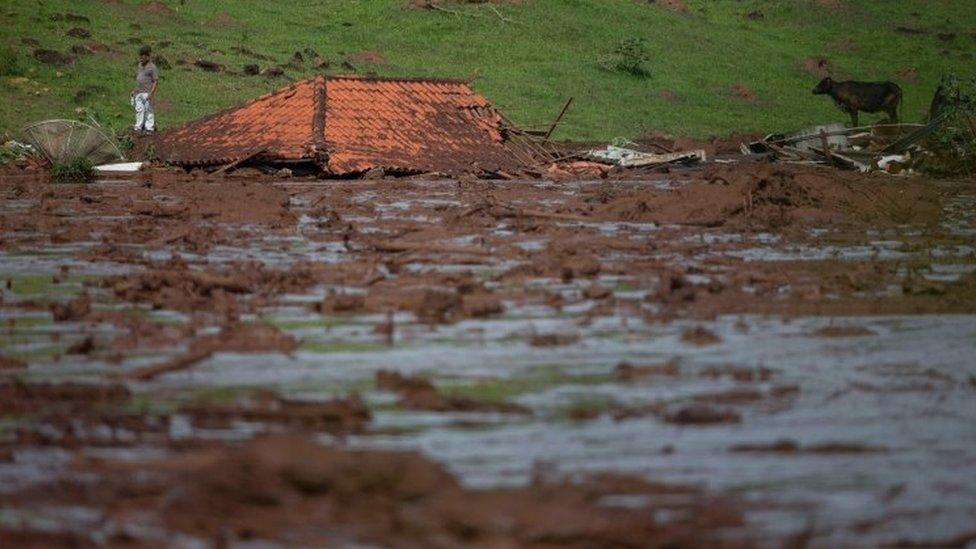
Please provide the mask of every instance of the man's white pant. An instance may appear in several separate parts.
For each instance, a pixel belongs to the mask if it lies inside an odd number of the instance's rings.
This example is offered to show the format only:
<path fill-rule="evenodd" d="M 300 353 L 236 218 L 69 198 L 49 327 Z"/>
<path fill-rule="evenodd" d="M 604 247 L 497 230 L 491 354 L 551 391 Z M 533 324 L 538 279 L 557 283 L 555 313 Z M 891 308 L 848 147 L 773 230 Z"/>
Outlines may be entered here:
<path fill-rule="evenodd" d="M 135 131 L 154 131 L 155 127 L 155 122 L 154 109 L 148 93 L 138 93 L 133 98 L 133 105 L 135 109 L 135 114 L 136 118 L 135 127 Z"/>

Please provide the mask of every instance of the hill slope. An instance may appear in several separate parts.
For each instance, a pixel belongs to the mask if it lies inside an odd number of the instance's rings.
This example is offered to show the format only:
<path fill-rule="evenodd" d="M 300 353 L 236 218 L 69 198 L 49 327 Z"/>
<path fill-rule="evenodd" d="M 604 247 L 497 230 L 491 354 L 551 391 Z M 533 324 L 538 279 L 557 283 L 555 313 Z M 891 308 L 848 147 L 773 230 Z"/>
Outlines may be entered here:
<path fill-rule="evenodd" d="M 361 74 L 475 77 L 474 86 L 519 124 L 544 126 L 571 95 L 576 100 L 555 137 L 563 139 L 604 140 L 654 129 L 691 136 L 742 131 L 776 131 L 845 118 L 826 98 L 810 95 L 821 69 L 856 79 L 896 79 L 905 89 L 904 119 L 920 119 L 942 72 L 976 75 L 976 13 L 966 2 L 947 0 L 686 0 L 686 13 L 642 0 L 526 0 L 470 5 L 439 3 L 440 9 L 417 9 L 415 0 L 272 2 L 249 0 L 170 0 L 138 3 L 132 0 L 11 0 L 0 7 L 0 131 L 14 131 L 30 120 L 91 115 L 117 130 L 129 124 L 128 96 L 138 43 L 149 43 L 169 62 L 160 91 L 159 117 L 164 128 L 220 109 L 315 72 L 312 54 L 330 60 L 329 72 L 350 72 L 345 60 Z M 648 56 L 645 78 L 601 68 L 601 60 L 624 39 L 645 39 Z M 244 64 L 286 65 L 299 50 L 304 61 L 284 68 L 287 77 L 244 76 Z M 75 55 L 75 63 L 57 67 L 35 59 L 38 48 Z M 224 65 L 225 72 L 206 72 L 193 64 L 198 58 Z"/>

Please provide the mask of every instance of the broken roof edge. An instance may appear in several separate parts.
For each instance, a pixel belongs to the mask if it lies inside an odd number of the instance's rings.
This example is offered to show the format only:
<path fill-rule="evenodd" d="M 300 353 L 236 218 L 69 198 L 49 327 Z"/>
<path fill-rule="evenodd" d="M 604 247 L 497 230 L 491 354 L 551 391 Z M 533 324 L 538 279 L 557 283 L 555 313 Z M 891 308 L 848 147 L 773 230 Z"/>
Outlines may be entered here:
<path fill-rule="evenodd" d="M 285 157 L 278 155 L 263 153 L 251 155 L 244 153 L 239 155 L 214 157 L 184 160 L 167 159 L 163 158 L 161 162 L 186 169 L 193 169 L 198 168 L 205 169 L 217 167 L 242 160 L 246 159 L 248 163 L 254 162 L 258 163 L 277 164 L 314 164 L 324 171 L 325 169 L 325 163 L 321 160 L 308 156 L 297 158 Z"/>

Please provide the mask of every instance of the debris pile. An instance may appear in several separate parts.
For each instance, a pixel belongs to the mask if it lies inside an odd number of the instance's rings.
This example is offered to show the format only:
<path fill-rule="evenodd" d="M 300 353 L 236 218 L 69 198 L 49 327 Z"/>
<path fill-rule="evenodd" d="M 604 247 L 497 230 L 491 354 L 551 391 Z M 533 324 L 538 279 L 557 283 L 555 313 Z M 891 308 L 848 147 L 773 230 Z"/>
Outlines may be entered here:
<path fill-rule="evenodd" d="M 894 174 L 910 172 L 923 150 L 919 143 L 940 128 L 944 120 L 938 119 L 926 124 L 886 124 L 871 126 L 848 128 L 839 123 L 812 127 L 788 134 L 771 134 L 763 139 L 742 145 L 742 153 L 746 155 L 757 154 L 767 154 L 778 160 L 794 162 L 824 164 L 844 169 L 857 170 L 862 172 L 881 171 Z"/>
<path fill-rule="evenodd" d="M 841 124 L 817 126 L 789 134 L 773 134 L 754 142 L 742 145 L 742 154 L 766 154 L 783 161 L 819 163 L 861 172 L 880 171 L 895 174 L 921 171 L 935 175 L 972 174 L 976 160 L 976 103 L 970 90 L 974 87 L 972 82 L 967 86 L 952 75 L 944 77 L 934 95 L 927 122 L 914 124 L 894 123 L 848 128 Z"/>

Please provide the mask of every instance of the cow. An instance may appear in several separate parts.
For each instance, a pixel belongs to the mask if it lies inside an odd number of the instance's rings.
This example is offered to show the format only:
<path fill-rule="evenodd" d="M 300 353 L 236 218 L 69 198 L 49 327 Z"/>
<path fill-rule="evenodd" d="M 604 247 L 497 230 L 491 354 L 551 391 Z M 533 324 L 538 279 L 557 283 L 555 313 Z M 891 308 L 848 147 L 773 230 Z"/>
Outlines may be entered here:
<path fill-rule="evenodd" d="M 883 111 L 887 114 L 891 123 L 898 123 L 898 117 L 897 112 L 902 99 L 902 90 L 898 85 L 892 82 L 868 82 L 850 81 L 836 82 L 827 76 L 813 90 L 814 95 L 829 95 L 840 109 L 850 115 L 854 127 L 858 127 L 858 111 L 873 113 Z"/>

